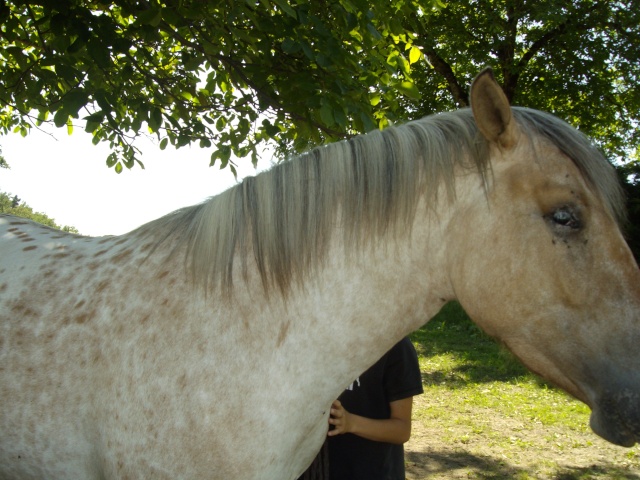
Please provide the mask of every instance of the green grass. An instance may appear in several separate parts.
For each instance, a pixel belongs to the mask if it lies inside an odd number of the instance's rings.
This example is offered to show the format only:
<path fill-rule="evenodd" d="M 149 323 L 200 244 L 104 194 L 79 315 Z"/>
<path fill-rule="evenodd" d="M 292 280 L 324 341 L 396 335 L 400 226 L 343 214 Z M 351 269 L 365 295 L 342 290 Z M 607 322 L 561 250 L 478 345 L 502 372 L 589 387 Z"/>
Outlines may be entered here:
<path fill-rule="evenodd" d="M 482 332 L 476 325 L 472 323 L 457 303 L 449 303 L 431 322 L 410 336 L 417 349 L 425 388 L 443 388 L 458 393 L 464 402 L 494 410 L 505 415 L 518 411 L 546 424 L 574 422 L 581 425 L 589 411 L 588 407 L 571 399 L 529 371 L 507 350 Z"/>
<path fill-rule="evenodd" d="M 588 407 L 558 390 L 524 368 L 519 361 L 471 322 L 457 303 L 450 303 L 430 322 L 410 336 L 418 352 L 425 393 L 414 401 L 414 431 L 422 432 L 431 453 L 424 458 L 424 462 L 438 463 L 441 454 L 434 450 L 442 449 L 443 465 L 452 460 L 454 466 L 444 467 L 443 477 L 432 471 L 424 477 L 411 476 L 407 478 L 498 478 L 574 480 L 597 479 L 640 479 L 640 449 L 622 449 L 608 444 L 591 432 L 588 426 L 589 411 Z M 456 463 L 456 455 L 464 459 Z M 460 476 L 453 475 L 454 467 Z"/>

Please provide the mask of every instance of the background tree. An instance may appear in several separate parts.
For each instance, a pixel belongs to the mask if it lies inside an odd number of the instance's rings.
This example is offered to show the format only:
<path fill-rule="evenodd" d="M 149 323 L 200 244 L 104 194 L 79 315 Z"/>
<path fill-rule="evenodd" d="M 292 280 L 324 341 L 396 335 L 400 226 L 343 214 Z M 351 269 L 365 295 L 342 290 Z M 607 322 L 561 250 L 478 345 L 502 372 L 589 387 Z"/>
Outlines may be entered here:
<path fill-rule="evenodd" d="M 640 135 L 638 129 L 640 119 L 640 2 L 634 0 L 625 2 L 581 0 L 567 1 L 543 0 L 535 1 L 511 0 L 493 1 L 464 0 L 450 3 L 429 15 L 402 18 L 403 28 L 411 31 L 415 37 L 414 45 L 420 48 L 426 60 L 412 66 L 412 77 L 422 96 L 418 99 L 400 99 L 408 119 L 468 105 L 468 86 L 482 65 L 492 65 L 511 103 L 549 111 L 566 120 L 594 139 L 612 161 L 616 161 L 628 198 L 629 222 L 627 226 L 627 237 L 636 259 L 640 259 Z"/>
<path fill-rule="evenodd" d="M 312 2 L 280 0 L 216 1 L 157 1 L 118 0 L 114 2 L 71 0 L 47 0 L 35 2 L 4 1 L 0 9 L 0 126 L 4 131 L 15 130 L 25 135 L 30 127 L 51 118 L 57 126 L 66 126 L 71 132 L 73 119 L 84 118 L 95 142 L 108 141 L 113 151 L 106 162 L 118 172 L 139 160 L 133 141 L 139 133 L 147 130 L 158 135 L 161 149 L 169 143 L 177 147 L 195 142 L 206 148 L 216 145 L 211 160 L 227 164 L 232 153 L 257 161 L 256 146 L 264 140 L 275 140 L 283 149 L 302 149 L 310 143 L 337 139 L 386 124 L 388 115 L 396 111 L 399 95 L 419 96 L 410 78 L 410 63 L 418 60 L 421 52 L 413 46 L 410 32 L 389 29 L 388 20 L 399 11 L 418 14 L 420 7 L 406 0 L 320 0 Z M 382 107 L 379 92 L 381 88 L 395 92 Z"/>
<path fill-rule="evenodd" d="M 640 263 L 640 162 L 635 161 L 618 167 L 618 169 L 627 198 L 627 205 L 628 221 L 626 227 L 626 237 L 629 245 L 635 256 L 637 262 Z"/>
<path fill-rule="evenodd" d="M 45 214 L 40 212 L 36 212 L 24 202 L 16 195 L 8 194 L 10 193 L 0 192 L 0 214 L 9 214 L 30 219 L 42 224 L 61 230 L 72 233 L 78 233 L 78 231 L 75 227 L 69 226 L 60 226 L 52 219 Z M 10 168 L 4 157 L 2 155 L 2 151 L 0 147 L 0 168 Z"/>
<path fill-rule="evenodd" d="M 2 150 L 0 146 L 0 168 L 10 168 L 3 155 L 2 154 Z"/>
<path fill-rule="evenodd" d="M 52 117 L 54 124 L 72 129 L 74 118 L 83 118 L 95 142 L 108 141 L 113 149 L 107 163 L 118 171 L 138 161 L 133 140 L 142 131 L 157 133 L 161 149 L 170 143 L 177 147 L 195 142 L 214 149 L 212 160 L 227 165 L 232 153 L 256 161 L 256 147 L 261 141 L 275 140 L 282 150 L 301 150 L 312 144 L 339 139 L 396 121 L 466 105 L 469 82 L 483 66 L 492 65 L 512 102 L 551 111 L 589 133 L 613 156 L 637 159 L 640 91 L 637 87 L 640 64 L 640 6 L 636 0 L 626 2 L 583 0 L 465 0 L 444 5 L 435 0 L 297 0 L 195 1 L 119 0 L 112 2 L 77 0 L 45 0 L 34 2 L 0 0 L 0 129 L 27 132 L 29 127 Z"/>
<path fill-rule="evenodd" d="M 256 145 L 265 140 L 276 140 L 284 148 L 304 149 L 309 143 L 333 140 L 384 125 L 390 120 L 413 118 L 467 104 L 468 83 L 482 66 L 493 65 L 513 102 L 552 111 L 584 129 L 615 155 L 637 156 L 640 97 L 638 90 L 640 6 L 636 0 L 625 2 L 583 0 L 563 1 L 496 0 L 451 2 L 434 11 L 429 0 L 321 0 L 309 2 L 299 0 L 207 1 L 192 2 L 45 0 L 37 3 L 5 0 L 0 9 L 2 32 L 0 43 L 0 128 L 26 133 L 30 125 L 52 117 L 56 125 L 71 128 L 73 118 L 83 117 L 96 142 L 108 141 L 114 150 L 107 163 L 118 170 L 135 165 L 134 137 L 147 129 L 159 135 L 161 147 L 197 142 L 204 147 L 217 146 L 211 158 L 226 164 L 232 152 L 240 157 L 251 156 L 255 163 Z M 423 53 L 428 62 L 417 62 Z"/>
<path fill-rule="evenodd" d="M 520 0 L 485 1 L 463 0 L 447 3 L 446 7 L 429 15 L 404 19 L 403 27 L 411 30 L 415 35 L 414 44 L 421 48 L 428 62 L 414 65 L 413 78 L 423 95 L 419 101 L 404 102 L 406 110 L 417 116 L 468 105 L 468 85 L 482 65 L 493 66 L 511 103 L 553 112 L 568 121 L 596 140 L 609 155 L 625 159 L 638 159 L 639 134 L 637 128 L 640 117 L 640 3 L 634 0 L 625 2 L 582 0 L 567 1 L 547 0 L 526 1 Z"/>
<path fill-rule="evenodd" d="M 16 196 L 9 193 L 0 192 L 0 214 L 9 214 L 33 220 L 44 225 L 67 232 L 74 233 L 78 233 L 78 231 L 75 227 L 69 226 L 61 226 L 56 223 L 55 220 L 40 212 L 36 212 L 23 201 Z"/>

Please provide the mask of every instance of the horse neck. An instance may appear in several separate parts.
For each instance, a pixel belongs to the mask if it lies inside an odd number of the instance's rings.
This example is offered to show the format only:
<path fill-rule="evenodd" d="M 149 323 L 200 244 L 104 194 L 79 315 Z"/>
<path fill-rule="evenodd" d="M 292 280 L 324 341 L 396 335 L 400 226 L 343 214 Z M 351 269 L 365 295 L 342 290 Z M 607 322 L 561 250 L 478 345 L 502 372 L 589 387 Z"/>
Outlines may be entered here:
<path fill-rule="evenodd" d="M 276 343 L 284 356 L 291 358 L 313 370 L 317 394 L 334 398 L 358 375 L 363 372 L 403 337 L 429 320 L 452 296 L 447 280 L 443 234 L 448 213 L 436 215 L 425 207 L 419 209 L 411 234 L 399 235 L 396 239 L 365 246 L 355 255 L 341 243 L 342 233 L 336 232 L 322 268 L 305 285 L 293 288 L 286 300 L 271 299 L 269 317 L 275 321 L 271 335 L 280 337 Z"/>

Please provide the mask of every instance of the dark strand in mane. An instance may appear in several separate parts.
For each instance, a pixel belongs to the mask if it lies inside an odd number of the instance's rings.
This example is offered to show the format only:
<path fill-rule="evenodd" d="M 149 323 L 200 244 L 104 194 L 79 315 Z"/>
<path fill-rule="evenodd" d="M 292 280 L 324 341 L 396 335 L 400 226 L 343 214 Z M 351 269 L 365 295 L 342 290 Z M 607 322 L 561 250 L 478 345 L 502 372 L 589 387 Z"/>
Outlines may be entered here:
<path fill-rule="evenodd" d="M 479 134 L 470 109 L 440 114 L 321 147 L 284 162 L 257 176 L 245 178 L 243 182 L 201 204 L 179 210 L 143 227 L 149 233 L 164 231 L 164 240 L 174 239 L 187 245 L 187 260 L 196 281 L 207 288 L 221 288 L 227 295 L 232 289 L 235 256 L 239 255 L 245 277 L 248 262 L 255 262 L 266 293 L 275 287 L 285 296 L 293 284 L 302 284 L 309 274 L 322 265 L 332 236 L 339 227 L 344 233 L 344 243 L 351 252 L 357 252 L 379 238 L 393 239 L 410 233 L 410 227 L 420 199 L 434 206 L 443 190 L 448 200 L 454 200 L 454 169 L 466 169 L 479 172 L 485 183 L 490 170 L 488 142 Z M 537 134 L 556 146 L 575 163 L 590 186 L 601 196 L 610 212 L 618 219 L 623 219 L 624 203 L 620 187 L 612 167 L 585 136 L 554 116 L 538 111 L 515 107 L 513 114 L 523 134 L 533 140 Z"/>

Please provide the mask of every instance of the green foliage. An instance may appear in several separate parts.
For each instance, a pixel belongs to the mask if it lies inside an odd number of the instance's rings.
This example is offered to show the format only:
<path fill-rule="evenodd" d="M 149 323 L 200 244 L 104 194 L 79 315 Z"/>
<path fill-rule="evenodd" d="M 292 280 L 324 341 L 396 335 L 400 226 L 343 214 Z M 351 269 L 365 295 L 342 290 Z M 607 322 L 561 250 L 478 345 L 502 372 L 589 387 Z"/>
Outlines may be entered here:
<path fill-rule="evenodd" d="M 158 135 L 160 147 L 195 144 L 212 149 L 211 162 L 233 167 L 232 154 L 257 160 L 256 149 L 261 142 L 275 141 L 282 151 L 302 150 L 311 145 L 342 138 L 401 120 L 467 105 L 468 84 L 482 66 L 493 66 L 512 102 L 554 112 L 593 136 L 612 156 L 624 158 L 637 154 L 640 91 L 637 87 L 640 64 L 640 6 L 637 0 L 618 2 L 585 0 L 524 2 L 513 0 L 468 0 L 444 3 L 437 0 L 319 0 L 171 1 L 163 2 L 49 0 L 36 4 L 15 0 L 0 2 L 0 130 L 27 134 L 30 126 L 47 120 L 72 132 L 74 119 L 83 119 L 95 142 L 107 141 L 113 150 L 106 163 L 117 171 L 140 162 L 133 141 L 143 131 Z"/>
<path fill-rule="evenodd" d="M 613 157 L 628 158 L 638 151 L 640 139 L 637 128 L 640 117 L 640 91 L 637 87 L 640 76 L 640 3 L 636 0 L 625 2 L 594 2 L 590 0 L 520 2 L 513 0 L 484 1 L 465 0 L 447 3 L 445 7 L 427 16 L 404 19 L 403 26 L 416 34 L 414 45 L 422 49 L 427 62 L 417 64 L 411 73 L 422 94 L 421 100 L 405 102 L 409 116 L 420 116 L 461 106 L 468 106 L 468 85 L 482 66 L 492 66 L 512 103 L 552 112 L 580 129 L 593 138 Z"/>
<path fill-rule="evenodd" d="M 34 212 L 33 209 L 15 195 L 13 196 L 10 194 L 4 192 L 0 192 L 0 214 L 9 214 L 29 219 L 50 227 L 71 233 L 78 233 L 78 231 L 75 227 L 69 226 L 60 226 L 56 224 L 54 220 L 49 217 L 45 214 L 40 212 Z"/>
<path fill-rule="evenodd" d="M 5 132 L 12 130 L 26 135 L 31 125 L 48 120 L 72 132 L 74 119 L 83 118 L 95 142 L 107 141 L 113 150 L 106 163 L 118 172 L 140 163 L 133 139 L 145 130 L 159 137 L 161 149 L 171 143 L 175 148 L 194 143 L 206 148 L 216 145 L 210 161 L 224 167 L 230 164 L 231 153 L 257 161 L 256 148 L 263 141 L 276 141 L 282 149 L 304 149 L 311 143 L 342 138 L 350 134 L 386 125 L 398 109 L 398 97 L 403 94 L 415 99 L 420 96 L 411 79 L 411 63 L 416 63 L 422 54 L 413 45 L 413 35 L 403 31 L 393 19 L 396 15 L 418 15 L 419 7 L 409 0 L 347 0 L 310 2 L 299 0 L 194 1 L 140 2 L 121 0 L 114 2 L 90 2 L 78 0 L 50 0 L 36 4 L 11 0 L 0 6 L 0 128 Z"/>
<path fill-rule="evenodd" d="M 10 167 L 6 160 L 2 154 L 2 150 L 0 146 L 0 168 L 2 168 L 9 169 Z"/>

